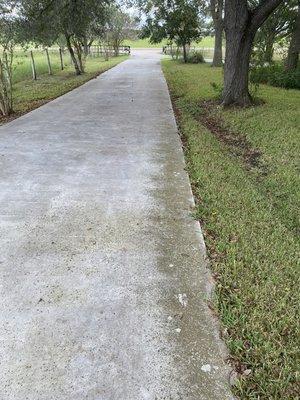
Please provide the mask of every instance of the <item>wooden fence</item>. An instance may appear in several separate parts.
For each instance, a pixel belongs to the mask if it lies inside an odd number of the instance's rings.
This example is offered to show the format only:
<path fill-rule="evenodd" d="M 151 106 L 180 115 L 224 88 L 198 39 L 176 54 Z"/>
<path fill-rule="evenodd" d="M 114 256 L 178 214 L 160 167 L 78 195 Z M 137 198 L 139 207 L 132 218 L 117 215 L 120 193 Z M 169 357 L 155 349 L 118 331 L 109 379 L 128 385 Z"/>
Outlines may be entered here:
<path fill-rule="evenodd" d="M 204 58 L 208 60 L 212 60 L 213 58 L 214 53 L 214 49 L 212 48 L 196 46 L 190 46 L 189 50 L 187 51 L 192 52 L 201 52 Z M 170 55 L 175 58 L 181 56 L 183 52 L 182 47 L 178 47 L 175 45 L 165 45 L 167 46 L 163 46 L 162 50 L 164 54 Z M 223 47 L 223 58 L 225 55 L 225 50 Z"/>
<path fill-rule="evenodd" d="M 115 49 L 111 46 L 96 45 L 92 45 L 89 49 L 89 53 L 92 57 L 97 56 L 102 56 L 108 53 L 108 54 L 112 55 L 115 54 Z M 128 45 L 123 45 L 118 47 L 118 54 L 128 54 L 128 56 L 131 52 L 131 47 Z"/>
<path fill-rule="evenodd" d="M 57 62 L 59 65 L 59 69 L 62 70 L 66 67 L 72 64 L 72 61 L 69 53 L 67 49 L 57 48 L 53 47 L 40 50 L 41 49 L 30 50 L 24 53 L 30 58 L 30 63 L 32 72 L 32 76 L 33 80 L 36 80 L 38 75 L 36 61 L 38 56 L 39 62 L 41 57 L 42 57 L 47 66 L 47 70 L 49 75 L 53 75 L 53 59 L 55 56 L 56 62 L 56 70 L 57 68 Z M 106 58 L 114 56 L 116 52 L 114 48 L 110 46 L 94 45 L 89 47 L 87 57 L 104 57 Z M 130 54 L 131 51 L 130 46 L 125 45 L 119 47 L 118 54 Z"/>

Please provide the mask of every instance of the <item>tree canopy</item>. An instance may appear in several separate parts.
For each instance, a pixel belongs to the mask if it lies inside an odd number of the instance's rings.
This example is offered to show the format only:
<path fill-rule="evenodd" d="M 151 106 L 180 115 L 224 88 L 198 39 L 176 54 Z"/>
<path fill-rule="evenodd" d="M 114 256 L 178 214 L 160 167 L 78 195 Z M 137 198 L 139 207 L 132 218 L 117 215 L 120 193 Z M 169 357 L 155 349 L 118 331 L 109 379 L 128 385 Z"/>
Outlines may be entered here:
<path fill-rule="evenodd" d="M 186 60 L 186 46 L 190 44 L 193 41 L 198 41 L 202 36 L 203 14 L 198 0 L 153 0 L 146 8 L 149 14 L 144 29 L 144 36 L 149 37 L 151 43 L 158 43 L 165 39 L 174 42 L 178 45 L 183 47 L 185 62 Z"/>
<path fill-rule="evenodd" d="M 19 23 L 23 30 L 22 36 L 24 41 L 33 41 L 39 44 L 50 45 L 57 40 L 60 35 L 64 36 L 77 74 L 84 73 L 84 49 L 93 28 L 105 23 L 105 19 L 107 15 L 106 9 L 110 3 L 108 0 L 42 0 L 38 1 L 34 0 L 19 0 L 18 8 L 19 12 Z"/>

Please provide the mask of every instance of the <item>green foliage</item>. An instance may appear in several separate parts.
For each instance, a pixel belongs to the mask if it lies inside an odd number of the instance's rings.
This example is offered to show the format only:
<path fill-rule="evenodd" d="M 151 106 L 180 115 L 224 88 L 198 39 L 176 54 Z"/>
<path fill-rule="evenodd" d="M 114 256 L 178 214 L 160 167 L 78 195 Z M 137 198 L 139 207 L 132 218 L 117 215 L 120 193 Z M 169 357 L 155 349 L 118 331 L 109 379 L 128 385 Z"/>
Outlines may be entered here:
<path fill-rule="evenodd" d="M 216 96 L 215 96 L 217 100 L 220 100 L 221 99 L 224 88 L 224 85 L 216 82 L 211 82 L 210 84 Z"/>
<path fill-rule="evenodd" d="M 192 51 L 188 54 L 187 58 L 187 62 L 190 63 L 194 64 L 203 63 L 205 62 L 203 54 L 201 51 Z"/>
<path fill-rule="evenodd" d="M 31 59 L 29 51 L 21 49 L 16 49 L 14 53 L 13 66 L 14 66 L 13 79 L 13 84 L 21 81 L 33 79 L 32 78 Z M 34 58 L 37 75 L 38 79 L 40 79 L 42 75 L 48 74 L 48 67 L 45 50 L 37 48 L 33 50 L 33 54 Z M 52 71 L 54 75 L 59 74 L 61 69 L 59 53 L 59 48 L 48 48 L 49 54 Z M 63 62 L 64 66 L 68 71 L 72 70 L 71 60 L 69 54 L 65 51 L 63 54 Z"/>
<path fill-rule="evenodd" d="M 284 0 L 275 11 L 275 12 L 271 14 L 257 32 L 254 45 L 254 56 L 256 60 L 262 64 L 266 62 L 272 62 L 274 50 L 274 45 L 281 42 L 285 38 L 290 35 L 293 29 L 297 13 L 296 12 L 297 0 Z M 252 0 L 251 3 L 256 6 L 259 4 L 259 0 Z"/>
<path fill-rule="evenodd" d="M 119 48 L 122 43 L 126 38 L 130 38 L 134 29 L 134 22 L 132 18 L 118 7 L 116 6 L 111 6 L 109 9 L 106 36 L 105 38 L 110 46 L 113 47 L 116 57 L 119 52 Z"/>
<path fill-rule="evenodd" d="M 261 85 L 260 94 L 266 103 L 258 107 L 224 110 L 216 106 L 209 111 L 202 102 L 213 99 L 214 91 L 210 84 L 214 80 L 219 86 L 222 81 L 222 70 L 203 65 L 189 65 L 164 60 L 163 67 L 175 106 L 178 110 L 180 131 L 184 135 L 187 165 L 195 195 L 197 199 L 196 214 L 201 221 L 212 269 L 216 278 L 215 305 L 222 321 L 224 336 L 234 364 L 240 373 L 239 380 L 233 391 L 243 399 L 254 400 L 267 400 L 274 399 L 291 400 L 299 398 L 299 379 L 296 360 L 299 353 L 299 251 L 299 193 L 300 185 L 298 169 L 299 159 L 300 92 Z M 251 165 L 241 155 L 245 150 L 226 143 L 201 123 L 201 116 L 208 114 L 210 118 L 220 118 L 226 128 L 232 130 L 239 139 L 245 137 L 254 151 L 260 151 L 263 169 Z M 246 368 L 250 374 L 243 374 Z"/>
<path fill-rule="evenodd" d="M 19 8 L 20 22 L 23 22 L 24 32 L 26 32 L 26 25 L 28 35 L 26 40 L 30 39 L 42 44 L 49 45 L 49 40 L 56 40 L 59 34 L 65 34 L 82 38 L 86 35 L 91 24 L 96 19 L 100 19 L 105 13 L 106 0 L 54 0 L 50 2 L 47 0 L 20 0 Z"/>
<path fill-rule="evenodd" d="M 184 46 L 191 44 L 191 42 L 200 40 L 202 34 L 201 27 L 203 24 L 203 19 L 201 13 L 200 2 L 197 0 L 155 0 L 151 2 L 151 8 L 150 13 L 143 31 L 143 37 L 149 37 L 151 43 L 158 43 L 165 39 L 167 39 L 170 43 L 174 42 L 178 46 Z"/>
<path fill-rule="evenodd" d="M 300 89 L 300 67 L 294 71 L 286 71 L 282 64 L 275 64 L 268 66 L 262 66 L 256 67 L 251 69 L 250 76 L 250 81 L 254 83 L 263 83 L 288 89 Z"/>
<path fill-rule="evenodd" d="M 0 4 L 0 113 L 5 116 L 7 116 L 11 114 L 13 110 L 12 91 L 13 58 L 14 54 L 15 40 L 15 25 L 13 20 L 11 17 L 13 8 L 9 1 L 2 1 Z"/>
<path fill-rule="evenodd" d="M 91 33 L 102 32 L 107 16 L 107 0 L 53 0 L 50 2 L 47 0 L 20 0 L 18 6 L 18 19 L 21 41 L 25 43 L 32 41 L 38 44 L 49 46 L 59 39 L 62 34 L 65 38 L 67 47 L 72 58 L 76 74 L 80 74 L 84 72 L 84 65 L 88 50 L 88 45 Z"/>

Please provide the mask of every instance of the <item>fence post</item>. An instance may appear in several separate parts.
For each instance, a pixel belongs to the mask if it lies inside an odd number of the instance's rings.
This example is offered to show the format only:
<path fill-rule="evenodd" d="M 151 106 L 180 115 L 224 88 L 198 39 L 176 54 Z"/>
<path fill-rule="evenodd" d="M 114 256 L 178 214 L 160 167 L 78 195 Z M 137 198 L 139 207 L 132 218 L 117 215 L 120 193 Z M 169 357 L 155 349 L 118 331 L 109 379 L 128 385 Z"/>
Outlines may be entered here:
<path fill-rule="evenodd" d="M 48 49 L 46 48 L 45 50 L 47 58 L 48 70 L 49 75 L 52 75 L 52 70 L 50 60 Z"/>
<path fill-rule="evenodd" d="M 64 70 L 63 57 L 62 49 L 60 47 L 59 49 L 59 54 L 60 58 L 61 70 Z"/>
<path fill-rule="evenodd" d="M 31 64 L 32 70 L 33 80 L 36 80 L 37 78 L 36 68 L 34 58 L 33 53 L 34 52 L 30 51 L 31 60 Z"/>

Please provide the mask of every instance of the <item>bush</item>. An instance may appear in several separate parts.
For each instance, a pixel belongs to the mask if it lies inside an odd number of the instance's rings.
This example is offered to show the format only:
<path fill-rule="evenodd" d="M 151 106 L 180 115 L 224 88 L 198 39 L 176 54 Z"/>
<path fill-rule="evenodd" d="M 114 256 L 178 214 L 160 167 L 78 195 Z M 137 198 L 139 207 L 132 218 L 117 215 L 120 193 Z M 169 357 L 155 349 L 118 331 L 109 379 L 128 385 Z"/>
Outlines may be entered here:
<path fill-rule="evenodd" d="M 194 51 L 190 53 L 187 58 L 187 62 L 190 63 L 194 64 L 203 63 L 205 62 L 203 54 L 199 51 Z"/>
<path fill-rule="evenodd" d="M 270 66 L 261 66 L 253 68 L 250 73 L 250 81 L 253 83 L 263 83 L 288 89 L 300 89 L 300 67 L 295 71 L 289 72 L 285 70 L 283 65 L 279 64 L 275 64 Z"/>

